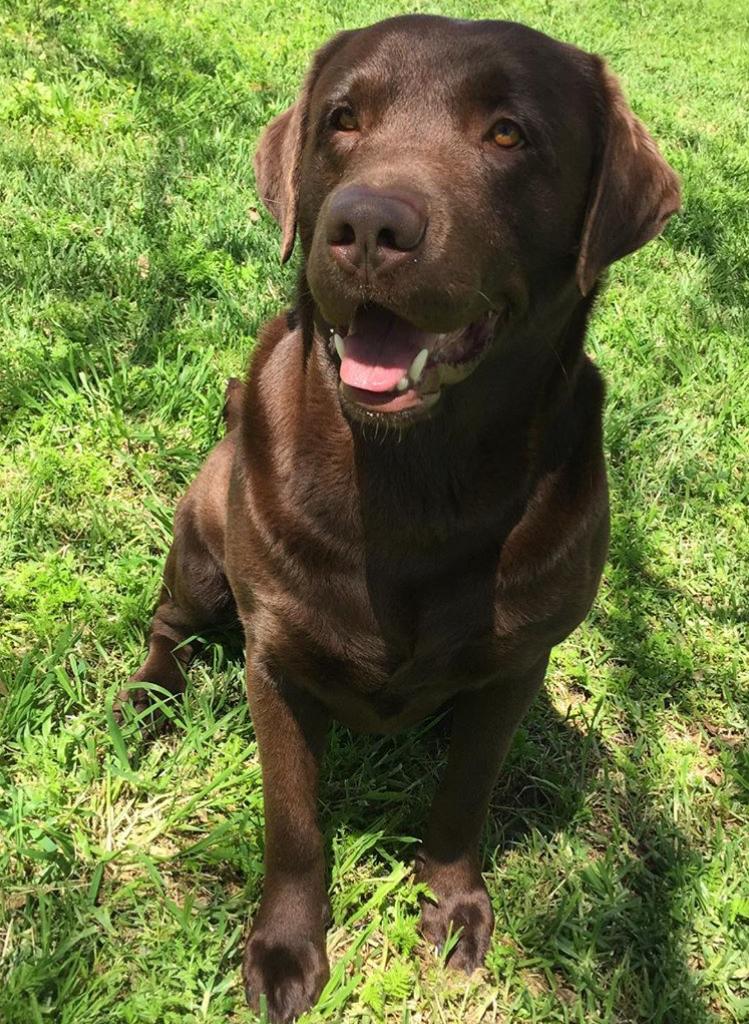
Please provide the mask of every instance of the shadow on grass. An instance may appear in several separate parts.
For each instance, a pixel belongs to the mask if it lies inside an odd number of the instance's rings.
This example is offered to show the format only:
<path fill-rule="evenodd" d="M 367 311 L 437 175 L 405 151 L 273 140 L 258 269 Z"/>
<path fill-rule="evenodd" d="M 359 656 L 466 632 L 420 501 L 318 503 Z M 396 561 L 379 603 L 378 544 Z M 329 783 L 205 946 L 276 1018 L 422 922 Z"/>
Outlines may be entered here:
<path fill-rule="evenodd" d="M 626 528 L 612 538 L 612 561 L 626 564 L 627 585 L 616 590 L 614 612 L 601 627 L 613 660 L 627 667 L 624 699 L 617 702 L 628 753 L 615 764 L 592 722 L 585 735 L 559 715 L 543 694 L 530 715 L 512 758 L 509 779 L 499 790 L 503 813 L 490 822 L 492 845 L 498 853 L 507 852 L 533 831 L 548 839 L 559 831 L 574 836 L 577 819 L 586 821 L 585 803 L 591 799 L 596 834 L 607 837 L 617 849 L 597 852 L 614 863 L 617 877 L 614 889 L 585 889 L 589 923 L 588 949 L 592 948 L 599 967 L 592 982 L 603 1002 L 608 995 L 616 1019 L 662 1021 L 672 1024 L 706 1024 L 717 1019 L 698 994 L 698 985 L 689 962 L 693 912 L 684 892 L 699 876 L 704 860 L 664 807 L 668 800 L 657 794 L 658 781 L 648 763 L 648 736 L 657 737 L 656 713 L 665 706 L 677 705 L 682 713 L 689 711 L 685 685 L 691 665 L 678 645 L 668 648 L 653 642 L 653 612 L 664 612 L 669 596 L 647 573 L 647 539 L 631 524 L 618 523 Z M 554 910 L 539 915 L 533 934 L 542 941 L 526 951 L 548 961 L 549 950 L 563 949 L 564 927 Z"/>
<path fill-rule="evenodd" d="M 501 784 L 490 824 L 490 847 L 496 859 L 521 846 L 533 832 L 555 844 L 574 843 L 578 830 L 592 848 L 584 849 L 576 860 L 573 875 L 560 883 L 560 889 L 570 888 L 575 895 L 541 911 L 519 937 L 525 954 L 561 974 L 575 990 L 588 989 L 602 1005 L 608 1002 L 616 1012 L 612 1019 L 632 1021 L 667 1021 L 671 1024 L 703 1024 L 714 1019 L 700 999 L 688 965 L 691 918 L 680 897 L 680 888 L 700 871 L 701 857 L 656 801 L 645 778 L 646 773 L 633 764 L 623 772 L 608 755 L 594 728 L 585 735 L 557 713 L 545 696 L 538 701 L 521 738 L 522 754 L 514 757 L 507 783 Z M 592 957 L 595 967 L 588 974 L 573 961 Z M 614 851 L 600 847 L 602 840 L 616 847 Z M 584 906 L 585 920 L 577 916 Z"/>
<path fill-rule="evenodd" d="M 685 836 L 661 810 L 635 770 L 627 776 L 624 788 L 613 792 L 602 779 L 614 769 L 595 731 L 585 735 L 555 710 L 543 693 L 520 731 L 505 774 L 496 790 L 487 830 L 486 859 L 499 862 L 513 850 L 521 850 L 532 834 L 553 845 L 558 834 L 573 842 L 583 806 L 598 785 L 606 787 L 608 821 L 595 823 L 597 832 L 610 832 L 621 848 L 612 863 L 617 872 L 606 893 L 585 887 L 588 922 L 566 921 L 557 908 L 545 909 L 520 926 L 519 942 L 526 960 L 544 964 L 579 995 L 584 1005 L 592 994 L 599 1005 L 606 1005 L 610 984 L 615 988 L 612 1020 L 661 1021 L 671 1024 L 707 1024 L 715 1019 L 700 998 L 688 964 L 687 942 L 692 921 L 680 898 L 680 887 L 698 874 L 702 861 Z M 380 844 L 390 853 L 409 859 L 408 836 L 421 834 L 440 765 L 445 762 L 448 740 L 439 724 L 420 733 L 381 740 L 366 736 L 338 742 L 327 761 L 322 801 L 332 804 L 322 822 L 325 832 L 367 833 L 385 806 L 387 835 Z M 384 777 L 374 782 L 368 769 L 363 793 L 357 783 L 361 759 L 384 763 Z M 398 794 L 399 808 L 388 797 L 396 774 L 409 780 L 409 765 L 422 773 Z M 590 957 L 595 960 L 594 975 L 582 977 L 569 957 Z M 423 762 L 434 763 L 435 773 L 422 774 Z M 498 914 L 496 938 L 502 941 L 503 922 Z"/>

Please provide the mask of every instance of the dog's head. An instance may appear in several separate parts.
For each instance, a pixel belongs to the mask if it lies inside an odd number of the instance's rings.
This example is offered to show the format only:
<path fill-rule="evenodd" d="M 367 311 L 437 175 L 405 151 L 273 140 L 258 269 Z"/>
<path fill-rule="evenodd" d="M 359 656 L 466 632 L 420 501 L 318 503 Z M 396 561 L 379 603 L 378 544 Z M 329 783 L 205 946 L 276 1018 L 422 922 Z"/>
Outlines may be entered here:
<path fill-rule="evenodd" d="M 599 58 L 514 23 L 453 21 L 433 16 L 406 16 L 335 36 L 316 54 L 298 100 L 266 128 L 254 162 L 260 195 L 282 228 L 282 259 L 289 259 L 298 230 L 304 254 L 306 278 L 316 307 L 317 324 L 339 369 L 341 399 L 349 413 L 415 419 L 436 407 L 443 390 L 464 380 L 483 362 L 497 356 L 504 338 L 566 295 L 586 296 L 606 266 L 650 241 L 679 207 L 679 181 L 627 104 L 616 81 Z"/>

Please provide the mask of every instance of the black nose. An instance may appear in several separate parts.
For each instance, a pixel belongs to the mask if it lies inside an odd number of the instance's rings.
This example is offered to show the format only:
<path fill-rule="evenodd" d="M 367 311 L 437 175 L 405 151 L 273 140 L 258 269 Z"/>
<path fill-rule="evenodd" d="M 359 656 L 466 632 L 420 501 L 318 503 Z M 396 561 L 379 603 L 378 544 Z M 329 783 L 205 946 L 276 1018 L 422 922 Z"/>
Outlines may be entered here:
<path fill-rule="evenodd" d="M 400 264 L 416 251 L 423 242 L 427 221 L 424 203 L 416 194 L 399 190 L 382 191 L 365 186 L 351 185 L 342 188 L 331 196 L 326 216 L 326 237 L 333 256 L 346 269 L 352 272 L 374 273 Z"/>

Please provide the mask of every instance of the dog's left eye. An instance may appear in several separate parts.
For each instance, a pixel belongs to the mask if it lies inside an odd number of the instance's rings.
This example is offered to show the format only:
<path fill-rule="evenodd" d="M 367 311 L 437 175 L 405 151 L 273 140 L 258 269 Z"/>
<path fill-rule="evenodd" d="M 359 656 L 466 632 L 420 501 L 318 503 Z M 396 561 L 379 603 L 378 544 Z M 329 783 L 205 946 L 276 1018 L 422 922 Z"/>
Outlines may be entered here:
<path fill-rule="evenodd" d="M 331 116 L 331 124 L 336 130 L 346 132 L 359 131 L 359 122 L 357 116 L 351 107 L 343 106 L 334 110 Z"/>
<path fill-rule="evenodd" d="M 494 142 L 499 146 L 503 148 L 513 148 L 518 146 L 525 140 L 520 129 L 514 122 L 503 118 L 494 125 L 491 132 Z"/>

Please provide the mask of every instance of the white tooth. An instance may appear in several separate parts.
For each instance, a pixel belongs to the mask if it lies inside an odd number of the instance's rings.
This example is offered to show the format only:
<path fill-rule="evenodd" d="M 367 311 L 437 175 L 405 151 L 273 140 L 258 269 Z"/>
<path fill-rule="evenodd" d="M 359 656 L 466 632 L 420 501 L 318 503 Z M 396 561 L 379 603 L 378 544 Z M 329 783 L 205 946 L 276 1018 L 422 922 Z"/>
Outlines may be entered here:
<path fill-rule="evenodd" d="M 412 362 L 408 372 L 408 377 L 416 384 L 419 380 L 426 364 L 429 354 L 428 349 L 424 348 L 417 355 Z"/>
<path fill-rule="evenodd" d="M 337 352 L 340 359 L 343 360 L 345 357 L 345 345 L 343 340 L 341 336 L 337 333 L 333 333 L 333 341 Z"/>
<path fill-rule="evenodd" d="M 404 375 L 397 383 L 396 387 L 399 392 L 402 392 L 409 388 L 410 384 L 409 376 Z"/>

